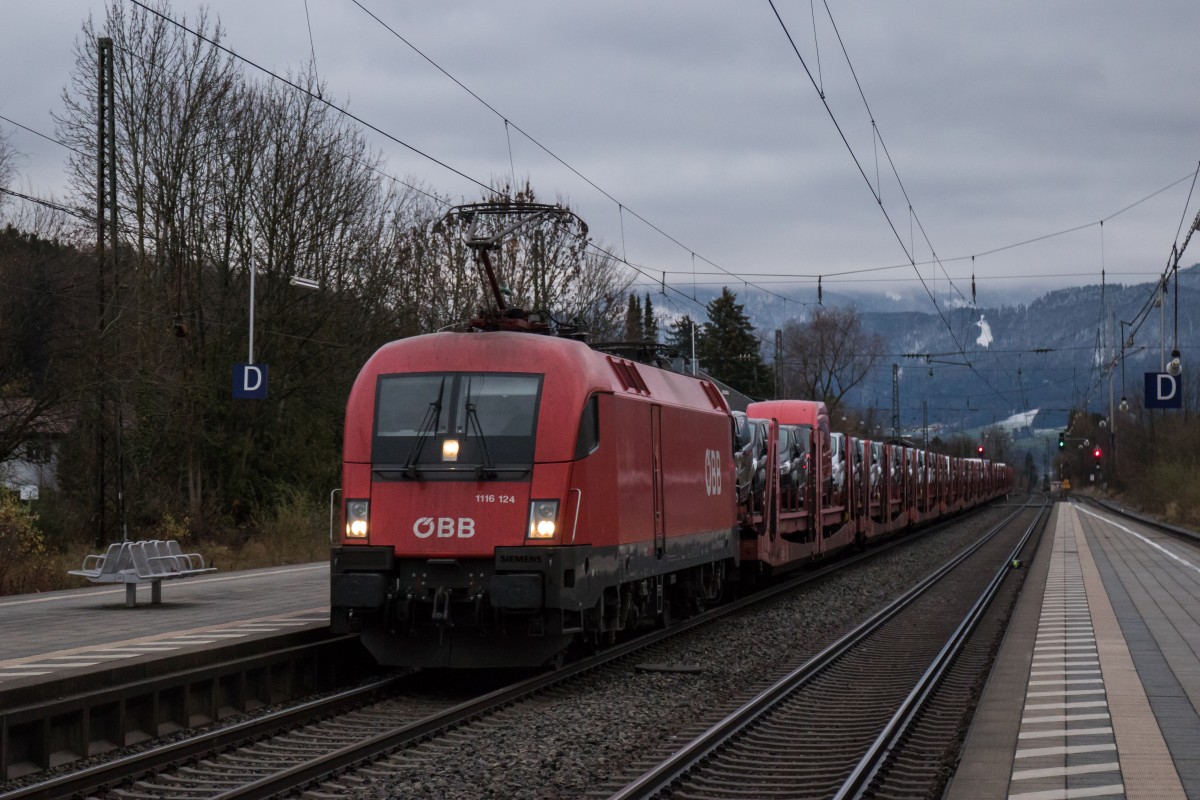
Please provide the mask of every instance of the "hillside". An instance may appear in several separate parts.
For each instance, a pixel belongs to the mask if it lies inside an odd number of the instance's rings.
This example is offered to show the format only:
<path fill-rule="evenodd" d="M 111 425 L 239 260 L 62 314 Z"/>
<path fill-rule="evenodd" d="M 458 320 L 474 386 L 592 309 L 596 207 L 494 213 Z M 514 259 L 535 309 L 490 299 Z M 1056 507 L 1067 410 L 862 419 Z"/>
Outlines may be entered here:
<path fill-rule="evenodd" d="M 1068 408 L 1086 406 L 1107 412 L 1108 378 L 1100 379 L 1101 365 L 1116 362 L 1114 401 L 1121 397 L 1120 355 L 1121 321 L 1133 321 L 1152 295 L 1154 282 L 1129 285 L 1093 285 L 1050 291 L 1026 302 L 978 307 L 943 307 L 948 326 L 924 298 L 924 310 L 911 310 L 920 299 L 883 295 L 840 296 L 860 309 L 865 327 L 885 337 L 887 354 L 863 388 L 850 400 L 853 407 L 878 409 L 890 421 L 892 401 L 892 363 L 899 366 L 901 423 L 906 429 L 922 423 L 922 401 L 927 401 L 930 424 L 954 430 L 969 430 L 1001 422 L 1012 415 L 1038 409 L 1034 427 L 1053 430 L 1065 426 Z M 1160 311 L 1154 309 L 1133 337 L 1133 346 L 1125 354 L 1125 388 L 1131 400 L 1142 393 L 1142 372 L 1160 369 Z M 1180 271 L 1178 338 L 1185 365 L 1200 332 L 1200 264 Z M 771 332 L 794 316 L 798 305 L 751 293 L 744 301 L 757 330 L 769 341 Z M 1175 298 L 1168 294 L 1165 312 L 1165 353 L 1169 360 L 1173 337 Z M 1104 302 L 1109 308 L 1106 352 L 1100 350 Z M 774 353 L 768 344 L 764 354 L 769 362 Z"/>

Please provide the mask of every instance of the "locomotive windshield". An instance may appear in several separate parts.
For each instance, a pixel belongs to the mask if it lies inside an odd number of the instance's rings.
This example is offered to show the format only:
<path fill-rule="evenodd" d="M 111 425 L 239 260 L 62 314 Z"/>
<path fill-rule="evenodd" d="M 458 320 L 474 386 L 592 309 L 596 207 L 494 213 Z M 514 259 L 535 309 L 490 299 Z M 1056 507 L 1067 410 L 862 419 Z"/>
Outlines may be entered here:
<path fill-rule="evenodd" d="M 373 451 L 375 471 L 387 477 L 450 479 L 520 478 L 527 474 L 533 462 L 538 403 L 542 379 L 540 375 L 483 373 L 437 373 L 381 376 L 378 386 Z"/>

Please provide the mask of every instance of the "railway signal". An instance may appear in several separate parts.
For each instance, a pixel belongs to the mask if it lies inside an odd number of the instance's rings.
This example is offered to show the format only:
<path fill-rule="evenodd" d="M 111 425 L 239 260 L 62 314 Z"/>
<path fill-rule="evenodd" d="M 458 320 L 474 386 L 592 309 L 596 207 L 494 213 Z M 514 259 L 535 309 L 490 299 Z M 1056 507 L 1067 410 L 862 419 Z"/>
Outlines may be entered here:
<path fill-rule="evenodd" d="M 1058 439 L 1058 446 L 1060 450 L 1065 449 L 1065 439 L 1066 435 L 1065 431 L 1060 431 Z"/>
<path fill-rule="evenodd" d="M 985 452 L 985 448 L 983 444 L 979 444 L 976 448 L 977 455 L 983 456 Z"/>

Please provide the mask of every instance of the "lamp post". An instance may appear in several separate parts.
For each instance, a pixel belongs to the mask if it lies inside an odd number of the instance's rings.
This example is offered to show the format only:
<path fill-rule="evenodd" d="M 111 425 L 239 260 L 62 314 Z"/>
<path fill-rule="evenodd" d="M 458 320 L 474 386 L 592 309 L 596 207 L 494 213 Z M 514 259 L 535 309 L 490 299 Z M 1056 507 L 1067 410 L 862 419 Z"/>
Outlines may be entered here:
<path fill-rule="evenodd" d="M 265 399 L 267 395 L 267 366 L 254 363 L 255 292 L 256 270 L 252 248 L 248 248 L 249 296 L 248 357 L 247 363 L 233 365 L 232 394 L 235 399 Z"/>
<path fill-rule="evenodd" d="M 253 257 L 253 253 L 251 248 L 249 256 L 249 324 L 248 365 L 254 365 L 254 334 L 255 312 L 255 281 L 256 269 Z"/>
<path fill-rule="evenodd" d="M 248 252 L 249 294 L 248 357 L 246 364 L 235 364 L 233 378 L 233 397 L 240 399 L 264 399 L 267 395 L 267 366 L 256 364 L 254 358 L 254 338 L 256 295 L 256 269 L 252 247 Z M 306 289 L 320 289 L 320 283 L 313 279 L 292 275 L 289 280 L 290 285 Z"/>

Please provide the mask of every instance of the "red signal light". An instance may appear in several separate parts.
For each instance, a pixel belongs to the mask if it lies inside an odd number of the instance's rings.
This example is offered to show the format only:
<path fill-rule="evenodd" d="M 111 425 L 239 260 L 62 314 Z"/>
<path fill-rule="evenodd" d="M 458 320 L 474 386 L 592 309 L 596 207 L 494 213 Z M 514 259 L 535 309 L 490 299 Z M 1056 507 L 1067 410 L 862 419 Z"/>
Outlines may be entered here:
<path fill-rule="evenodd" d="M 978 455 L 982 455 L 985 453 L 985 449 L 983 445 L 982 444 L 977 446 L 976 451 Z"/>
<path fill-rule="evenodd" d="M 1100 459 L 1102 455 L 1102 450 L 1098 447 L 1094 449 L 1093 454 L 1094 458 Z"/>

